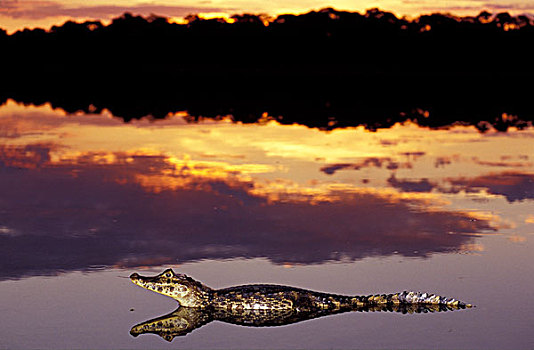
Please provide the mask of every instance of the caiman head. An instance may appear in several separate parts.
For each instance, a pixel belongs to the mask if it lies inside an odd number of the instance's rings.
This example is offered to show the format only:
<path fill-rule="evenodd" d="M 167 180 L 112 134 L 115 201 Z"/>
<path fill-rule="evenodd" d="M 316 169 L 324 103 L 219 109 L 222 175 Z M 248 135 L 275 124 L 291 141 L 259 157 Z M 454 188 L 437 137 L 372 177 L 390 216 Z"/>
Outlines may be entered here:
<path fill-rule="evenodd" d="M 168 269 L 158 275 L 153 277 L 147 277 L 134 273 L 130 277 L 131 281 L 135 284 L 142 287 L 160 294 L 168 296 L 178 301 L 181 306 L 185 307 L 202 308 L 208 306 L 210 293 L 212 289 L 184 274 L 176 274 L 172 269 Z"/>

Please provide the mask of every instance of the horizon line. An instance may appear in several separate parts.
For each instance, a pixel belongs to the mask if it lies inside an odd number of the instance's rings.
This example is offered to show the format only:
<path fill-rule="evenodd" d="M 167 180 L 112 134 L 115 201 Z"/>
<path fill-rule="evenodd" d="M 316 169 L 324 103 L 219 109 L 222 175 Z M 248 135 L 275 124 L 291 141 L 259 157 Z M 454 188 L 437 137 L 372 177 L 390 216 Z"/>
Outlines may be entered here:
<path fill-rule="evenodd" d="M 487 12 L 494 16 L 501 13 L 508 13 L 513 12 L 512 8 L 508 9 L 503 7 L 500 11 L 495 11 L 488 7 L 481 7 L 477 10 L 473 10 L 473 14 L 459 15 L 447 9 L 423 11 L 416 15 L 402 15 L 396 12 L 378 7 L 370 7 L 362 11 L 358 10 L 342 9 L 336 8 L 332 6 L 325 6 L 325 7 L 309 9 L 301 12 L 283 12 L 272 14 L 259 11 L 236 11 L 232 13 L 228 12 L 212 12 L 214 11 L 202 12 L 200 8 L 198 12 L 180 16 L 175 16 L 162 14 L 152 13 L 145 14 L 140 11 L 137 12 L 126 10 L 109 18 L 81 17 L 70 16 L 72 17 L 63 16 L 61 21 L 46 27 L 37 25 L 33 26 L 26 26 L 13 29 L 6 28 L 3 23 L 0 23 L 0 30 L 4 30 L 8 36 L 26 30 L 32 30 L 41 29 L 47 32 L 51 31 L 53 27 L 60 27 L 64 25 L 68 22 L 82 23 L 94 21 L 99 22 L 106 26 L 110 25 L 112 21 L 121 17 L 127 14 L 134 16 L 139 16 L 145 19 L 153 17 L 166 19 L 169 23 L 184 24 L 188 24 L 187 17 L 192 16 L 196 16 L 201 19 L 220 19 L 233 24 L 232 17 L 242 15 L 265 16 L 271 22 L 278 17 L 286 15 L 293 15 L 298 16 L 326 10 L 332 10 L 338 12 L 358 13 L 364 15 L 371 10 L 378 10 L 387 13 L 393 14 L 396 18 L 413 21 L 423 16 L 437 14 L 446 15 L 455 18 L 461 19 L 474 17 L 483 12 Z M 534 21 L 534 12 L 525 11 L 511 16 L 525 16 Z M 0 12 L 0 17 L 7 17 Z"/>

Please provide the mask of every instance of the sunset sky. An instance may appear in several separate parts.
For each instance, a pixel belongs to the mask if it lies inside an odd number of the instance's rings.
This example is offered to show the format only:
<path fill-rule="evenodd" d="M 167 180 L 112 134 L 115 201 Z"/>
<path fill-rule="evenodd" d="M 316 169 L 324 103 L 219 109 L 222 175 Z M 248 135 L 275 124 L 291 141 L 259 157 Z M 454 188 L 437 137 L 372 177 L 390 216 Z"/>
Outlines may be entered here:
<path fill-rule="evenodd" d="M 154 14 L 179 19 L 189 14 L 200 14 L 207 17 L 218 16 L 222 17 L 238 13 L 265 13 L 271 15 L 276 15 L 284 13 L 301 13 L 326 7 L 333 7 L 340 10 L 349 10 L 363 12 L 367 9 L 375 7 L 392 12 L 399 16 L 407 15 L 412 17 L 420 14 L 440 11 L 461 15 L 477 14 L 482 10 L 493 12 L 507 11 L 513 14 L 534 14 L 534 2 L 527 0 L 365 0 L 275 0 L 267 1 L 249 0 L 131 0 L 0 0 L 0 28 L 6 29 L 9 33 L 27 27 L 31 28 L 40 27 L 48 29 L 53 25 L 61 24 L 68 20 L 83 21 L 88 19 L 109 20 L 126 12 L 143 15 Z"/>

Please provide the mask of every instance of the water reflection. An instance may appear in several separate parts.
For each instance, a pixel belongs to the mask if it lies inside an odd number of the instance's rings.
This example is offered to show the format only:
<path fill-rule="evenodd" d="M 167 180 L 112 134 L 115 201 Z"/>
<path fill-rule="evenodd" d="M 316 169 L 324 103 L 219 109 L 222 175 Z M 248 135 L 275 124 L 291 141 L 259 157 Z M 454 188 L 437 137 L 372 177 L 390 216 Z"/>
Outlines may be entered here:
<path fill-rule="evenodd" d="M 273 122 L 260 125 L 240 125 L 226 122 L 188 125 L 181 116 L 155 122 L 144 121 L 125 125 L 108 115 L 65 115 L 48 107 L 25 107 L 9 102 L 0 111 L 0 279 L 37 275 L 55 274 L 59 271 L 85 270 L 95 266 L 135 267 L 215 259 L 264 257 L 277 264 L 315 264 L 331 261 L 351 261 L 373 256 L 398 255 L 423 258 L 435 253 L 479 251 L 477 236 L 529 223 L 528 216 L 499 217 L 507 208 L 504 203 L 493 202 L 489 209 L 479 201 L 505 198 L 510 206 L 534 200 L 534 166 L 531 156 L 533 130 L 482 134 L 473 128 L 458 127 L 446 130 L 427 131 L 408 123 L 375 133 L 356 128 L 324 132 L 299 126 L 286 126 Z"/>
<path fill-rule="evenodd" d="M 249 310 L 205 309 L 179 307 L 171 313 L 137 324 L 131 328 L 130 334 L 135 337 L 144 334 L 155 334 L 170 342 L 176 337 L 184 336 L 201 327 L 213 321 L 218 321 L 248 327 L 271 327 L 282 326 L 326 316 L 350 312 L 392 312 L 406 314 L 416 314 L 452 311 L 462 309 L 454 306 L 443 305 L 406 304 L 392 305 L 383 304 L 370 306 L 354 307 L 350 309 L 320 310 L 307 311 L 301 312 L 295 309 L 277 310 Z"/>
<path fill-rule="evenodd" d="M 394 254 L 425 257 L 432 253 L 455 251 L 472 243 L 476 234 L 497 229 L 490 221 L 469 212 L 438 210 L 430 205 L 429 199 L 404 196 L 390 192 L 339 186 L 324 192 L 281 195 L 253 182 L 240 179 L 238 170 L 201 166 L 197 175 L 195 165 L 186 166 L 174 164 L 171 159 L 161 155 L 142 155 L 118 153 L 102 154 L 83 154 L 74 160 L 51 162 L 50 145 L 35 145 L 19 147 L 3 147 L 0 151 L 0 188 L 4 208 L 0 213 L 2 225 L 0 277 L 7 278 L 36 274 L 52 274 L 59 270 L 86 269 L 94 265 L 133 266 L 240 257 L 265 257 L 276 263 L 293 263 L 308 264 Z"/>
<path fill-rule="evenodd" d="M 430 192 L 435 191 L 443 193 L 457 193 L 461 192 L 478 193 L 485 191 L 490 194 L 503 196 L 510 202 L 519 201 L 529 199 L 534 199 L 534 174 L 530 172 L 523 172 L 516 169 L 533 168 L 533 163 L 529 161 L 529 155 L 518 155 L 516 161 L 481 161 L 474 158 L 473 163 L 486 167 L 495 167 L 508 169 L 500 172 L 493 172 L 473 177 L 448 177 L 441 180 L 441 184 L 436 180 L 432 181 L 428 178 L 410 179 L 399 179 L 393 170 L 411 169 L 415 166 L 412 161 L 399 162 L 388 158 L 378 158 L 374 157 L 366 158 L 358 163 L 332 164 L 323 166 L 320 170 L 326 174 L 333 175 L 340 170 L 362 170 L 368 168 L 374 168 L 392 170 L 391 176 L 386 180 L 388 185 L 397 189 L 402 192 Z M 452 164 L 453 160 L 445 158 L 438 158 L 434 166 L 438 168 Z M 423 151 L 419 156 L 424 156 Z"/>
<path fill-rule="evenodd" d="M 485 189 L 488 193 L 495 195 L 501 195 L 505 197 L 508 202 L 515 202 L 530 199 L 534 199 L 534 174 L 514 171 L 506 171 L 499 173 L 493 173 L 472 178 L 465 178 L 449 179 L 454 191 L 478 192 Z"/>

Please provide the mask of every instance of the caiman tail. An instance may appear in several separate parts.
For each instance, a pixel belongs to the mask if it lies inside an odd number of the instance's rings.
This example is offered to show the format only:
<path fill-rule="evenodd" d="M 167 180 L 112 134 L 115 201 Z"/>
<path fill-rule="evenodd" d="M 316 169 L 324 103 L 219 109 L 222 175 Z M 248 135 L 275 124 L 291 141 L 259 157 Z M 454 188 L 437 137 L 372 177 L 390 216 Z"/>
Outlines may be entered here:
<path fill-rule="evenodd" d="M 379 305 L 438 305 L 461 309 L 474 307 L 472 306 L 474 305 L 460 301 L 453 298 L 445 298 L 445 297 L 433 294 L 409 291 L 404 291 L 400 293 L 390 294 L 381 294 L 365 296 L 357 296 L 352 298 L 351 303 L 357 307 Z"/>

